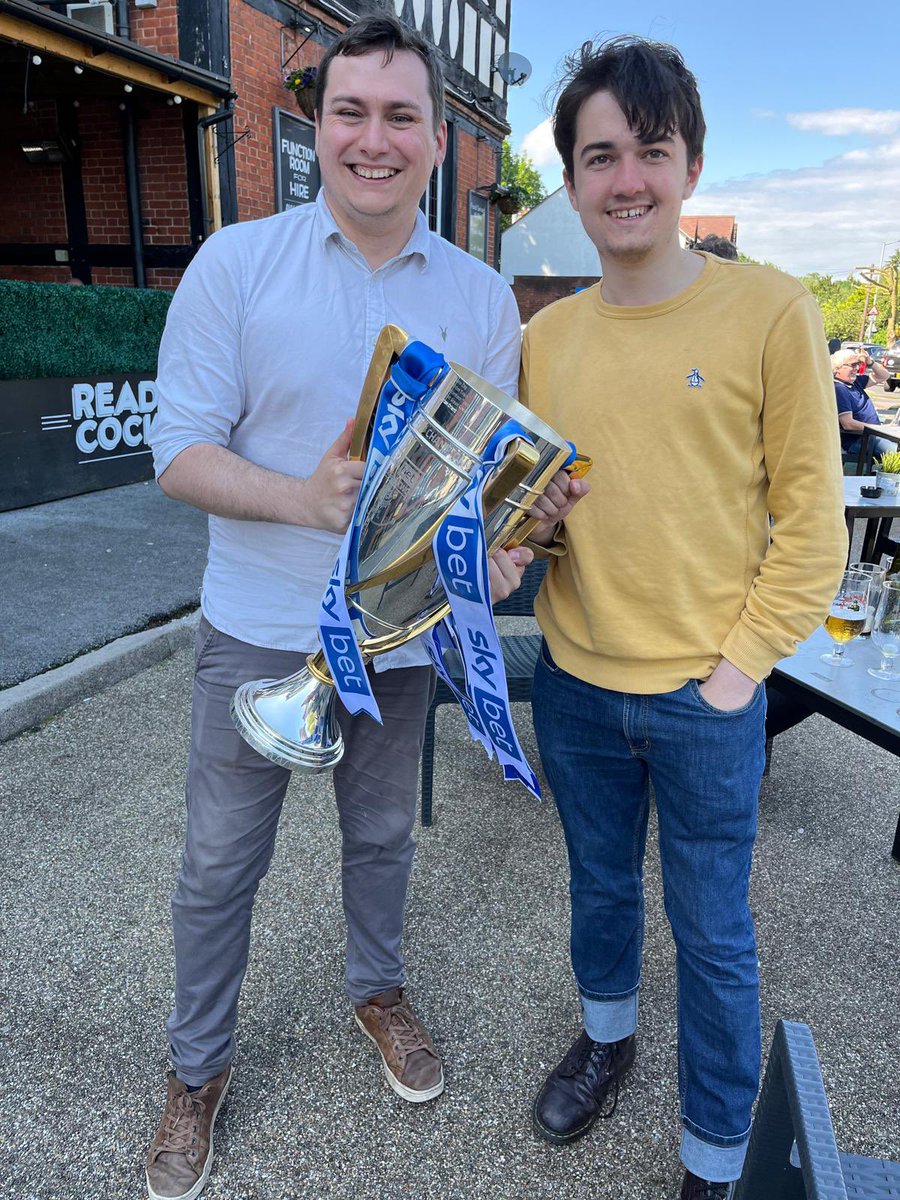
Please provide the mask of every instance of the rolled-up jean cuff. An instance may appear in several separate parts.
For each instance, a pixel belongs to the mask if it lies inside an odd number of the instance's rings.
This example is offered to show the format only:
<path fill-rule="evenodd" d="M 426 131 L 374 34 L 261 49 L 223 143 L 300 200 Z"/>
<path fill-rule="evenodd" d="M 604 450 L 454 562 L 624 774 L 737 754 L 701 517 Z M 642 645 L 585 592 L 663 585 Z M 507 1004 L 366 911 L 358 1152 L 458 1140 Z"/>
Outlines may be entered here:
<path fill-rule="evenodd" d="M 745 1139 L 738 1144 L 726 1146 L 719 1146 L 703 1140 L 687 1129 L 683 1130 L 680 1158 L 684 1166 L 700 1179 L 718 1182 L 729 1182 L 738 1179 L 741 1174 L 749 1140 L 749 1132 Z"/>
<path fill-rule="evenodd" d="M 638 1018 L 639 991 L 635 991 L 627 996 L 611 1000 L 597 1000 L 581 995 L 585 1030 L 590 1038 L 597 1042 L 613 1042 L 629 1036 L 636 1031 Z"/>

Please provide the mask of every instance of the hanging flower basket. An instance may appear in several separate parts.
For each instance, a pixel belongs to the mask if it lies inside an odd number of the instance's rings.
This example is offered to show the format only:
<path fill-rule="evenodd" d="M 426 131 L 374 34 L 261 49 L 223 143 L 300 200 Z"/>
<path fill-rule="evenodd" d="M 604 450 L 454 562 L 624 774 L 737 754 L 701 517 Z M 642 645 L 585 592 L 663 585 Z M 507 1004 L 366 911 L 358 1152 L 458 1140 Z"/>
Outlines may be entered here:
<path fill-rule="evenodd" d="M 525 196 L 518 188 L 497 186 L 489 193 L 489 200 L 503 215 L 514 215 L 524 207 L 525 201 Z"/>
<path fill-rule="evenodd" d="M 318 67 L 313 66 L 294 69 L 284 76 L 283 85 L 286 89 L 294 93 L 298 106 L 305 116 L 311 120 L 314 119 L 316 96 Z"/>

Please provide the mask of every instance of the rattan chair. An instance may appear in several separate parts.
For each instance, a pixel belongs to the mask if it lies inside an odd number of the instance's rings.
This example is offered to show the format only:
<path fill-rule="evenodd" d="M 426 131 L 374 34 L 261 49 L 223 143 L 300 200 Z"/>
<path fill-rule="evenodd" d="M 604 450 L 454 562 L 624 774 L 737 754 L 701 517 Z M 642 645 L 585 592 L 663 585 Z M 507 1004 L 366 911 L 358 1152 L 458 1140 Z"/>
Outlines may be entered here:
<path fill-rule="evenodd" d="M 900 1163 L 842 1153 L 838 1151 L 811 1030 L 802 1023 L 778 1021 L 752 1131 L 743 1173 L 735 1191 L 735 1200 L 900 1200 Z M 792 1164 L 792 1149 L 796 1142 L 796 1155 Z"/>
<path fill-rule="evenodd" d="M 532 679 L 541 641 L 539 633 L 500 636 L 510 702 L 531 700 Z M 424 827 L 432 824 L 432 805 L 436 707 L 448 703 L 457 703 L 456 698 L 444 682 L 438 679 L 435 695 L 427 716 L 422 758 L 422 781 L 421 822 Z M 496 604 L 493 610 L 496 616 L 533 616 L 535 598 L 547 569 L 547 560 L 535 559 L 525 570 L 520 587 L 507 599 Z M 462 685 L 461 665 L 453 653 L 448 657 L 448 666 L 454 681 Z"/>

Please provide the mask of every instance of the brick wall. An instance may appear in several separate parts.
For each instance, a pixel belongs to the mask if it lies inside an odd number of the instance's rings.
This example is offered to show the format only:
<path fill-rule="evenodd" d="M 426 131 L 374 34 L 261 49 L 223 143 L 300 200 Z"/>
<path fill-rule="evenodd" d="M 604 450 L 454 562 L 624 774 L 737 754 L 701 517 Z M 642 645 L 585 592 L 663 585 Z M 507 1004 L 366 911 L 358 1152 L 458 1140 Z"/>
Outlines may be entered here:
<path fill-rule="evenodd" d="M 143 46 L 174 58 L 179 58 L 177 18 L 177 0 L 158 0 L 156 8 L 137 8 L 133 5 L 129 5 L 131 39 Z"/>
<path fill-rule="evenodd" d="M 273 107 L 279 107 L 300 113 L 293 95 L 282 87 L 281 24 L 238 0 L 231 7 L 231 37 L 234 89 L 238 94 L 234 112 L 235 137 L 250 129 L 250 135 L 235 145 L 239 219 L 246 220 L 272 215 L 275 211 L 275 193 L 273 147 Z M 311 39 L 290 63 L 290 68 L 318 65 L 324 50 Z M 285 31 L 285 57 L 289 57 L 302 38 Z"/>
<path fill-rule="evenodd" d="M 460 129 L 457 138 L 457 218 L 455 236 L 455 244 L 466 249 L 468 204 L 468 191 L 494 183 L 498 176 L 499 164 L 499 151 L 494 151 L 488 142 Z M 488 205 L 488 262 L 496 267 L 494 249 L 495 229 L 499 214 L 493 205 Z"/>
<path fill-rule="evenodd" d="M 27 161 L 21 148 L 23 142 L 43 140 L 57 135 L 55 104 L 51 101 L 38 101 L 24 116 L 18 105 L 4 104 L 4 119 L 0 124 L 0 178 L 3 182 L 0 188 L 0 242 L 24 243 L 67 242 L 63 196 L 61 168 L 57 165 L 33 165 Z M 63 282 L 71 276 L 67 264 L 56 266 L 26 267 L 0 267 L 0 278 L 13 278 L 44 282 Z"/>
<path fill-rule="evenodd" d="M 578 289 L 592 286 L 598 282 L 598 277 L 519 276 L 513 279 L 512 289 L 518 304 L 522 322 L 527 323 L 536 312 L 559 299 L 574 294 Z"/>

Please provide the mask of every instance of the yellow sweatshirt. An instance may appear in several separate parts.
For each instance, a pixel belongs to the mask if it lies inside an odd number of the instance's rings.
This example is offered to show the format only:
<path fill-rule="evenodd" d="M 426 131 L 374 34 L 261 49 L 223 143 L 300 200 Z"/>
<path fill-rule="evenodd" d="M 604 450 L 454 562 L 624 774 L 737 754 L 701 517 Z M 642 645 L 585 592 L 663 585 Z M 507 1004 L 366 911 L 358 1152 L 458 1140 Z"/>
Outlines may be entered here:
<path fill-rule="evenodd" d="M 535 607 L 554 660 L 563 670 L 594 685 L 639 695 L 674 690 L 691 678 L 705 679 L 723 656 L 758 682 L 823 620 L 840 580 L 847 549 L 838 428 L 823 325 L 815 301 L 795 279 L 769 268 L 708 257 L 702 273 L 689 288 L 661 304 L 621 308 L 603 303 L 598 286 L 554 304 L 535 315 L 524 335 L 521 400 L 594 459 L 590 494 L 576 505 L 562 532 L 563 553 L 554 558 Z"/>

